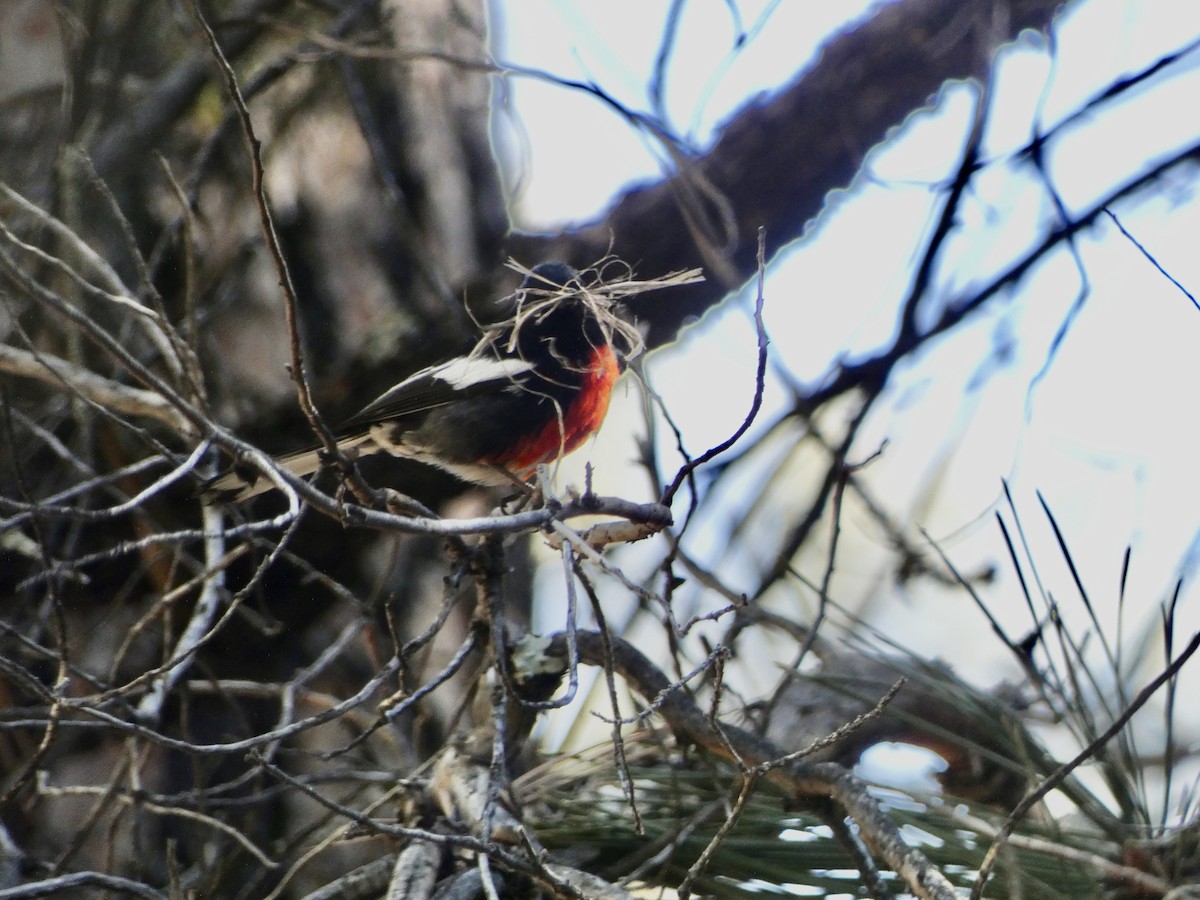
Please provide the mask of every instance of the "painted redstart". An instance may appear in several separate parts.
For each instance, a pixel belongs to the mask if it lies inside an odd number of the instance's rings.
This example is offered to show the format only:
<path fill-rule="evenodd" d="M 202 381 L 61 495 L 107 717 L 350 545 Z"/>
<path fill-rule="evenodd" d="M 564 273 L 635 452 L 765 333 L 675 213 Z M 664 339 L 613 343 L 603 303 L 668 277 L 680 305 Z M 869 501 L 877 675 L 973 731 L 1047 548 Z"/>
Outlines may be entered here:
<path fill-rule="evenodd" d="M 641 349 L 640 335 L 633 326 L 618 315 L 612 293 L 589 288 L 576 270 L 562 263 L 542 263 L 530 270 L 514 297 L 515 314 L 488 328 L 470 353 L 417 371 L 372 401 L 335 431 L 340 451 L 351 459 L 382 452 L 437 466 L 468 482 L 496 486 L 529 479 L 539 464 L 550 463 L 577 448 L 599 428 L 607 411 L 613 386 L 628 360 Z M 258 472 L 235 469 L 209 482 L 203 493 L 211 499 L 240 501 L 272 489 L 275 484 Z M 277 463 L 300 477 L 313 473 L 323 464 L 323 451 L 310 449 L 280 457 Z"/>

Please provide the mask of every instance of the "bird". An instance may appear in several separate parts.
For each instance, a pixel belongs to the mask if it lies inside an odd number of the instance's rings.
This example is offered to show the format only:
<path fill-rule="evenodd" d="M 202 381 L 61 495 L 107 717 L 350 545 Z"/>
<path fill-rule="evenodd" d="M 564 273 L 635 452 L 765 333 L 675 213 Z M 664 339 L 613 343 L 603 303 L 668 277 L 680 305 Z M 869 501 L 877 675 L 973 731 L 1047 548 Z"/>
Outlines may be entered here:
<path fill-rule="evenodd" d="M 438 467 L 466 482 L 486 486 L 510 486 L 530 480 L 540 464 L 551 463 L 578 448 L 599 429 L 605 417 L 615 383 L 630 360 L 641 350 L 641 336 L 635 325 L 620 314 L 613 292 L 592 289 L 575 269 L 559 261 L 534 265 L 513 297 L 514 315 L 486 329 L 471 351 L 412 373 L 362 408 L 334 431 L 339 451 L 351 460 L 382 452 Z M 208 482 L 200 493 L 211 501 L 240 502 L 277 487 L 267 476 L 242 465 Z M 301 478 L 316 472 L 327 459 L 322 448 L 308 448 L 277 458 L 277 464 Z"/>

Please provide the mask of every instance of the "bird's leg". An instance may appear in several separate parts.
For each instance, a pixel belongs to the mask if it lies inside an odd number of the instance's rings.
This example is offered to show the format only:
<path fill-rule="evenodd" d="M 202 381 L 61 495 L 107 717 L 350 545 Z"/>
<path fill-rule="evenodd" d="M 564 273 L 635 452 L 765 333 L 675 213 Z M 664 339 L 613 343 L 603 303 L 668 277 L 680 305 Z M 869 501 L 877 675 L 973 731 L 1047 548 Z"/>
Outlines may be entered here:
<path fill-rule="evenodd" d="M 541 491 L 528 483 L 520 483 L 520 490 L 501 499 L 499 506 L 500 511 L 506 515 L 511 515 L 527 509 L 537 508 L 541 503 Z"/>
<path fill-rule="evenodd" d="M 517 490 L 514 494 L 507 495 L 500 501 L 499 506 L 502 513 L 509 515 L 528 509 L 538 508 L 543 502 L 542 480 L 540 476 L 543 466 L 538 466 L 539 475 L 529 481 L 522 480 L 510 472 L 504 472 L 509 478 Z"/>

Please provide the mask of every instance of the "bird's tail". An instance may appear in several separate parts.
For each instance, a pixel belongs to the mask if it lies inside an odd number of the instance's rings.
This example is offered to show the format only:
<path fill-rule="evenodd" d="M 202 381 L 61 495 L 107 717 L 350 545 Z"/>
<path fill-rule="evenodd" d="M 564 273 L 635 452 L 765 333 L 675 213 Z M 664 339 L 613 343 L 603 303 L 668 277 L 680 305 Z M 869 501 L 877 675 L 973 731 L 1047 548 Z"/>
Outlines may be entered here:
<path fill-rule="evenodd" d="M 200 494 L 208 503 L 235 503 L 243 501 L 276 488 L 276 484 L 248 463 L 241 463 L 206 483 L 202 488 Z M 299 477 L 305 477 L 317 471 L 322 465 L 323 448 L 308 448 L 278 457 L 274 460 L 278 466 Z M 369 433 L 339 440 L 338 445 L 340 450 L 353 456 L 359 447 L 370 440 Z"/>

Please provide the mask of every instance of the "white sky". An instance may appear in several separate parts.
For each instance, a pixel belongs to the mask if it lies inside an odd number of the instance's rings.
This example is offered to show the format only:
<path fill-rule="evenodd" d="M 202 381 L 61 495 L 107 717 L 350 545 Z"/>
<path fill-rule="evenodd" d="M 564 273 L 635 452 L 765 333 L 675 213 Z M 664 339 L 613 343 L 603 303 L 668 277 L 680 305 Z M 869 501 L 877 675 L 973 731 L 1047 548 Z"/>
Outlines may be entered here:
<path fill-rule="evenodd" d="M 1092 292 L 1043 379 L 1031 388 L 1081 284 L 1070 255 L 1057 253 L 963 330 L 897 371 L 891 390 L 874 411 L 857 444 L 860 460 L 887 440 L 887 451 L 867 472 L 875 496 L 917 541 L 921 526 L 934 535 L 964 572 L 991 561 L 1001 577 L 983 593 L 1017 635 L 1029 624 L 993 515 L 1002 510 L 1001 478 L 1009 480 L 1042 575 L 1065 607 L 1078 609 L 1076 595 L 1035 495 L 1040 490 L 1058 518 L 1103 623 L 1113 624 L 1122 553 L 1133 546 L 1127 626 L 1155 625 L 1158 607 L 1181 575 L 1187 578 L 1178 643 L 1185 642 L 1200 624 L 1194 587 L 1200 504 L 1199 430 L 1191 397 L 1200 377 L 1200 312 L 1105 220 L 1078 241 Z M 944 91 L 936 110 L 915 118 L 868 159 L 868 173 L 804 241 L 781 255 L 768 270 L 766 315 L 775 362 L 807 384 L 829 374 L 840 355 L 864 353 L 886 342 L 942 195 L 933 186 L 953 173 L 971 115 L 972 89 L 960 85 Z M 1060 21 L 1053 64 L 1044 40 L 1029 38 L 1002 54 L 985 150 L 994 163 L 974 181 L 937 277 L 934 303 L 987 280 L 1042 237 L 1053 212 L 1044 189 L 1007 155 L 1027 141 L 1035 120 L 1048 129 L 1115 80 L 1200 37 L 1200 4 L 1086 0 Z M 550 228 L 596 217 L 623 186 L 662 175 L 654 149 L 594 97 L 531 80 L 511 81 L 512 118 L 499 130 L 498 143 L 523 163 L 516 204 L 523 228 Z M 781 86 L 805 65 L 843 16 L 859 15 L 867 4 L 738 3 L 751 41 L 735 55 L 728 4 L 688 3 L 666 86 L 671 123 L 702 147 L 714 127 L 755 93 Z M 668 3 L 525 1 L 506 5 L 497 27 L 503 60 L 597 83 L 634 109 L 649 110 L 646 90 Z M 1081 121 L 1049 156 L 1055 186 L 1071 210 L 1078 210 L 1172 151 L 1200 140 L 1200 52 L 1123 101 Z M 872 522 L 849 514 L 834 593 L 900 642 L 986 682 L 1016 674 L 965 594 L 916 583 L 910 591 L 889 578 L 887 547 Z M 654 355 L 651 376 L 694 451 L 723 438 L 740 422 L 753 390 L 754 338 L 745 297 L 673 348 Z M 1193 172 L 1175 173 L 1158 189 L 1116 207 L 1122 222 L 1192 293 L 1200 292 L 1200 212 Z M 597 477 L 601 489 L 650 496 L 641 473 L 629 473 L 636 419 L 617 408 L 590 458 L 605 460 Z M 730 544 L 714 515 L 691 542 L 736 587 L 752 585 L 754 541 Z M 730 510 L 748 501 L 752 477 L 727 491 Z M 762 421 L 770 422 L 785 393 L 773 382 Z M 987 366 L 997 344 L 1012 350 L 1008 366 Z M 798 561 L 808 576 L 820 579 L 823 556 Z M 775 503 L 797 502 L 774 491 Z"/>

